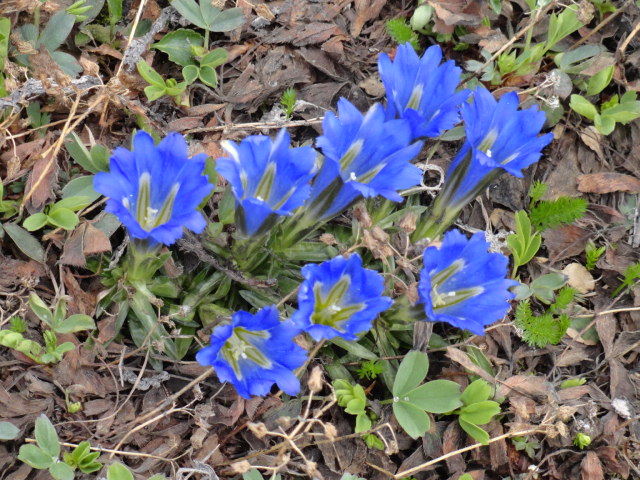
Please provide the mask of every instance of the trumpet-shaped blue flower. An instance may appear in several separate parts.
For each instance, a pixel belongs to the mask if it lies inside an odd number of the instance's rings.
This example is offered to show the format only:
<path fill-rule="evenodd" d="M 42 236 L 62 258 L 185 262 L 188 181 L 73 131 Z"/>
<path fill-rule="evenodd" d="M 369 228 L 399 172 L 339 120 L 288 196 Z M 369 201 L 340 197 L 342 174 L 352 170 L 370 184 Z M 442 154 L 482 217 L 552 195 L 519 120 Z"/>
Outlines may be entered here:
<path fill-rule="evenodd" d="M 211 343 L 196 354 L 196 359 L 200 364 L 213 366 L 220 381 L 233 383 L 239 395 L 249 399 L 251 395 L 264 396 L 269 392 L 274 383 L 287 394 L 294 395 L 300 391 L 300 383 L 293 371 L 304 363 L 307 357 L 307 352 L 296 344 L 292 339 L 301 331 L 290 321 L 280 322 L 277 309 L 274 305 L 259 310 L 255 315 L 245 311 L 239 311 L 233 314 L 230 324 L 216 327 L 211 336 Z"/>
<path fill-rule="evenodd" d="M 436 137 L 456 124 L 459 120 L 459 107 L 466 99 L 470 92 L 466 90 L 455 93 L 460 81 L 461 70 L 452 60 L 441 64 L 442 52 L 438 45 L 428 48 L 420 58 L 411 45 L 407 43 L 399 46 L 393 63 L 385 53 L 379 56 L 378 68 L 385 87 L 388 103 L 386 112 L 388 118 L 400 117 L 409 121 L 415 138 L 424 137 Z"/>
<path fill-rule="evenodd" d="M 542 149 L 554 139 L 552 134 L 539 135 L 546 118 L 544 112 L 538 110 L 536 106 L 523 110 L 518 110 L 519 99 L 515 92 L 506 93 L 497 102 L 487 89 L 479 88 L 474 91 L 473 104 L 464 104 L 461 109 L 465 125 L 466 143 L 454 159 L 447 173 L 447 182 L 453 183 L 448 189 L 455 187 L 451 200 L 452 204 L 466 203 L 479 194 L 499 174 L 505 171 L 517 177 L 523 177 L 522 170 L 534 163 L 540 158 Z"/>
<path fill-rule="evenodd" d="M 290 136 L 283 128 L 274 142 L 267 136 L 249 136 L 238 145 L 229 141 L 222 142 L 223 147 L 231 157 L 217 159 L 217 171 L 231 184 L 233 193 L 236 199 L 236 226 L 243 235 L 249 237 L 263 233 L 275 224 L 279 216 L 290 215 L 292 211 L 301 206 L 309 195 L 310 189 L 309 183 L 314 173 L 316 152 L 310 147 L 290 148 Z"/>
<path fill-rule="evenodd" d="M 362 260 L 356 253 L 346 259 L 340 256 L 318 265 L 310 264 L 302 268 L 301 272 L 305 279 L 300 287 L 298 298 L 298 309 L 292 317 L 292 321 L 299 327 L 309 333 L 316 341 L 339 336 L 347 340 L 357 340 L 356 334 L 370 330 L 372 322 L 379 313 L 389 308 L 392 303 L 390 298 L 381 296 L 384 289 L 383 279 L 379 273 L 362 267 Z"/>
<path fill-rule="evenodd" d="M 153 243 L 172 244 L 183 235 L 183 226 L 199 234 L 207 226 L 204 217 L 197 209 L 198 205 L 213 189 L 203 172 L 207 155 L 201 154 L 188 159 L 187 145 L 182 136 L 176 133 L 171 133 L 156 147 L 150 135 L 140 130 L 134 137 L 134 147 L 133 152 L 121 147 L 115 150 L 110 160 L 110 173 L 101 172 L 96 174 L 94 180 L 94 187 L 96 191 L 108 197 L 106 210 L 116 215 L 125 226 L 132 237 L 139 239 L 148 239 Z"/>
<path fill-rule="evenodd" d="M 326 114 L 323 123 L 323 135 L 316 140 L 325 157 L 323 164 L 314 182 L 310 198 L 307 203 L 309 214 L 319 221 L 327 220 L 343 211 L 361 197 L 373 197 L 379 195 L 394 201 L 402 201 L 402 197 L 396 191 L 420 184 L 423 172 L 409 161 L 419 153 L 422 146 L 421 141 L 411 144 L 412 136 L 408 124 L 403 120 L 395 120 L 385 121 L 385 113 L 379 104 L 374 105 L 364 116 L 356 107 L 343 98 L 338 103 L 338 116 L 330 112 Z"/>
<path fill-rule="evenodd" d="M 472 104 L 462 104 L 461 110 L 467 137 L 465 143 L 452 162 L 447 172 L 444 185 L 424 222 L 419 224 L 412 237 L 414 241 L 423 238 L 434 238 L 451 225 L 463 207 L 486 189 L 489 184 L 505 171 L 517 177 L 523 177 L 522 170 L 540 159 L 542 149 L 552 140 L 553 134 L 539 135 L 545 119 L 545 114 L 534 107 L 518 111 L 518 95 L 514 92 L 508 92 L 497 102 L 486 88 L 479 88 L 474 91 Z"/>
<path fill-rule="evenodd" d="M 508 289 L 518 283 L 506 278 L 508 258 L 500 253 L 491 253 L 487 251 L 489 246 L 482 233 L 476 233 L 469 239 L 459 232 L 452 230 L 445 235 L 440 247 L 427 247 L 424 252 L 424 267 L 421 273 L 418 290 L 428 321 L 442 321 L 462 329 L 466 329 L 477 335 L 483 335 L 485 326 L 502 318 L 510 308 L 509 301 L 515 297 Z"/>

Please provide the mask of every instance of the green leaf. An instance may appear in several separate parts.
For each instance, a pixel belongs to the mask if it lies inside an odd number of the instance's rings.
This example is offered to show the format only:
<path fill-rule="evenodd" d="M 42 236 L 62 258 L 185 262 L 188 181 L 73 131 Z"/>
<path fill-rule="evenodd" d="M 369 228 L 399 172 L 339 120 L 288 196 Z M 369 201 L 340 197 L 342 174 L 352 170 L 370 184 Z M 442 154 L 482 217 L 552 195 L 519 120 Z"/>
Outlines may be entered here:
<path fill-rule="evenodd" d="M 72 230 L 78 225 L 79 221 L 78 215 L 71 210 L 66 208 L 57 208 L 49 213 L 48 218 L 50 223 L 55 226 L 62 228 L 66 230 Z"/>
<path fill-rule="evenodd" d="M 468 345 L 466 349 L 466 353 L 469 358 L 473 363 L 481 368 L 491 376 L 495 376 L 496 374 L 491 363 L 484 354 L 479 348 L 472 345 Z"/>
<path fill-rule="evenodd" d="M 203 83 L 213 88 L 217 87 L 218 81 L 217 75 L 215 71 L 212 67 L 206 65 L 200 67 L 199 73 L 199 77 Z"/>
<path fill-rule="evenodd" d="M 482 379 L 477 379 L 468 386 L 465 389 L 460 398 L 460 399 L 465 405 L 469 405 L 488 400 L 491 395 L 492 391 L 492 387 L 489 383 Z M 478 423 L 477 421 L 472 423 Z"/>
<path fill-rule="evenodd" d="M 612 107 L 602 111 L 601 115 L 620 123 L 626 124 L 640 117 L 640 101 L 633 101 L 631 102 L 622 102 Z"/>
<path fill-rule="evenodd" d="M 345 350 L 356 357 L 361 359 L 372 360 L 377 360 L 379 357 L 368 349 L 356 342 L 346 340 L 339 337 L 335 337 L 330 340 L 330 342 Z"/>
<path fill-rule="evenodd" d="M 392 409 L 399 424 L 411 438 L 417 439 L 426 433 L 430 427 L 430 417 L 425 411 L 409 403 L 401 401 L 396 402 L 394 401 Z"/>
<path fill-rule="evenodd" d="M 60 454 L 60 443 L 55 428 L 48 418 L 43 414 L 36 419 L 35 426 L 35 437 L 37 444 L 41 449 L 52 457 L 57 459 Z"/>
<path fill-rule="evenodd" d="M 7 17 L 0 17 L 0 72 L 4 69 L 5 61 L 8 56 L 8 46 L 10 35 L 11 20 Z"/>
<path fill-rule="evenodd" d="M 613 118 L 597 114 L 594 119 L 594 124 L 596 128 L 600 133 L 604 135 L 608 135 L 614 131 L 615 127 L 615 121 Z"/>
<path fill-rule="evenodd" d="M 500 407 L 497 402 L 488 400 L 486 401 L 476 402 L 463 407 L 460 413 L 460 417 L 467 421 L 476 425 L 482 425 L 490 422 L 494 416 L 500 413 Z"/>
<path fill-rule="evenodd" d="M 167 93 L 167 89 L 163 86 L 163 87 L 154 85 L 145 87 L 144 91 L 149 101 L 154 101 L 163 96 Z"/>
<path fill-rule="evenodd" d="M 415 350 L 409 352 L 402 361 L 398 369 L 393 386 L 392 392 L 395 397 L 403 397 L 410 391 L 416 388 L 424 379 L 428 372 L 429 366 L 429 362 L 427 354 Z"/>
<path fill-rule="evenodd" d="M 210 24 L 209 30 L 213 32 L 225 32 L 233 30 L 243 25 L 245 20 L 243 10 L 240 8 L 230 8 L 232 9 L 227 9 L 221 12 L 214 17 Z M 212 3 L 201 0 L 201 5 L 205 3 Z"/>
<path fill-rule="evenodd" d="M 75 78 L 82 72 L 83 68 L 75 58 L 71 55 L 67 53 L 59 51 L 51 52 L 51 56 L 61 69 L 64 73 L 71 77 Z"/>
<path fill-rule="evenodd" d="M 202 46 L 204 42 L 202 35 L 190 29 L 178 29 L 178 30 L 168 33 L 158 42 L 154 43 L 151 47 L 166 53 L 171 61 L 181 66 L 196 65 L 191 46 L 193 45 Z"/>
<path fill-rule="evenodd" d="M 140 60 L 137 64 L 137 69 L 141 76 L 151 85 L 160 88 L 164 91 L 166 87 L 165 81 L 161 75 L 157 72 L 143 60 Z"/>
<path fill-rule="evenodd" d="M 62 10 L 60 10 L 51 17 L 39 36 L 36 47 L 43 46 L 51 52 L 55 51 L 66 39 L 74 26 L 75 20 L 75 16 L 69 14 Z"/>
<path fill-rule="evenodd" d="M 48 325 L 51 326 L 53 323 L 53 316 L 51 312 L 47 306 L 41 298 L 37 294 L 32 292 L 29 297 L 29 305 L 32 310 L 37 317 Z"/>
<path fill-rule="evenodd" d="M 367 415 L 366 413 L 361 413 L 356 416 L 356 422 L 354 432 L 359 433 L 366 431 L 370 429 L 372 425 L 372 421 Z"/>
<path fill-rule="evenodd" d="M 460 399 L 460 387 L 457 383 L 446 380 L 435 380 L 426 383 L 402 395 L 398 395 L 401 401 L 410 403 L 428 412 L 440 414 L 452 411 L 463 405 Z"/>
<path fill-rule="evenodd" d="M 69 317 L 59 324 L 55 329 L 56 333 L 72 333 L 80 331 L 88 330 L 92 330 L 96 328 L 95 322 L 90 316 L 81 314 L 74 314 Z"/>
<path fill-rule="evenodd" d="M 478 442 L 484 445 L 489 445 L 489 437 L 488 433 L 481 428 L 476 425 L 471 423 L 460 417 L 459 419 L 459 423 L 463 430 L 464 430 Z"/>
<path fill-rule="evenodd" d="M 536 232 L 532 234 L 531 227 L 531 223 L 527 214 L 523 209 L 515 213 L 516 232 L 508 236 L 506 240 L 508 248 L 510 249 L 514 258 L 514 271 L 519 267 L 527 264 L 535 255 L 539 249 L 542 241 L 540 234 Z"/>
<path fill-rule="evenodd" d="M 173 0 L 171 4 L 183 17 L 193 24 L 204 29 L 208 29 L 208 25 L 203 17 L 200 7 L 194 0 Z M 205 0 L 201 3 L 210 3 Z"/>
<path fill-rule="evenodd" d="M 85 175 L 83 176 L 77 177 L 68 182 L 63 188 L 62 191 L 63 198 L 82 196 L 87 198 L 89 203 L 91 203 L 99 198 L 101 194 L 95 191 L 93 185 L 94 175 Z"/>
<path fill-rule="evenodd" d="M 49 220 L 47 215 L 41 212 L 29 216 L 25 219 L 23 223 L 23 227 L 29 231 L 35 231 L 40 229 L 47 225 Z"/>
<path fill-rule="evenodd" d="M 223 48 L 217 48 L 204 55 L 200 60 L 200 64 L 203 66 L 208 66 L 214 68 L 223 64 L 227 62 L 228 58 L 228 52 Z"/>
<path fill-rule="evenodd" d="M 531 221 L 539 231 L 542 231 L 562 225 L 571 223 L 583 217 L 586 212 L 588 205 L 588 201 L 580 197 L 568 197 L 564 196 L 553 200 L 544 200 L 537 203 L 532 207 L 530 215 Z"/>
<path fill-rule="evenodd" d="M 589 79 L 587 83 L 587 88 L 586 92 L 587 96 L 590 96 L 598 94 L 608 86 L 612 79 L 614 71 L 614 66 L 612 65 L 601 70 Z"/>
<path fill-rule="evenodd" d="M 45 253 L 43 248 L 37 239 L 27 232 L 26 230 L 14 223 L 8 223 L 2 225 L 5 231 L 23 253 L 37 262 L 44 263 L 45 259 Z"/>
<path fill-rule="evenodd" d="M 198 78 L 199 70 L 200 70 L 198 66 L 194 65 L 186 65 L 182 70 L 182 74 L 184 79 L 186 83 L 190 85 L 191 84 Z"/>
<path fill-rule="evenodd" d="M 576 12 L 577 7 L 572 5 L 566 8 L 559 15 L 552 14 L 549 21 L 548 32 L 548 38 L 545 44 L 545 50 L 552 48 L 555 44 L 576 31 L 584 25 L 578 18 Z"/>
<path fill-rule="evenodd" d="M 122 7 L 122 0 L 107 0 L 109 25 L 114 26 L 119 22 L 122 17 L 123 12 Z"/>
<path fill-rule="evenodd" d="M 49 467 L 49 472 L 55 480 L 73 480 L 75 475 L 73 469 L 67 464 L 62 462 L 58 462 Z"/>
<path fill-rule="evenodd" d="M 114 463 L 108 467 L 107 474 L 107 480 L 134 480 L 134 476 L 129 469 L 120 463 Z"/>
<path fill-rule="evenodd" d="M 595 106 L 585 98 L 581 96 L 576 94 L 572 94 L 570 98 L 570 108 L 579 114 L 593 121 L 598 113 L 598 112 Z"/>
<path fill-rule="evenodd" d="M 65 146 L 68 152 L 73 159 L 77 163 L 86 170 L 92 173 L 97 173 L 99 170 L 94 163 L 91 153 L 85 146 L 83 142 L 75 132 L 71 132 L 67 137 L 65 142 Z"/>
<path fill-rule="evenodd" d="M 11 423 L 4 421 L 0 421 L 0 441 L 13 440 L 17 438 L 20 432 L 20 429 Z"/>
<path fill-rule="evenodd" d="M 42 470 L 50 467 L 54 463 L 54 459 L 42 449 L 32 444 L 27 444 L 20 447 L 19 452 L 18 459 L 25 463 L 33 468 Z"/>
<path fill-rule="evenodd" d="M 78 211 L 86 207 L 91 203 L 88 197 L 84 196 L 72 196 L 63 199 L 55 203 L 51 208 L 49 212 L 50 214 L 60 208 L 67 209 L 74 211 Z"/>
<path fill-rule="evenodd" d="M 575 49 L 565 52 L 558 53 L 554 58 L 554 61 L 560 70 L 568 74 L 578 74 L 593 64 L 596 58 L 601 56 L 607 52 L 606 48 L 601 45 L 584 45 Z"/>

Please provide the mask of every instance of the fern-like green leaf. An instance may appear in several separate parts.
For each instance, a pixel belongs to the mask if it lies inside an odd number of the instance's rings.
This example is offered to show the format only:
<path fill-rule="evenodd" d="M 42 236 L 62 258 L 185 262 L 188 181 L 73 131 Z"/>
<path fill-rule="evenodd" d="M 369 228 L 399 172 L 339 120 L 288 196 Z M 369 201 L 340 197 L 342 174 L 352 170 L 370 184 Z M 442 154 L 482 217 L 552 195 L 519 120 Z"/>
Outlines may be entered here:
<path fill-rule="evenodd" d="M 564 314 L 556 317 L 549 311 L 540 316 L 536 316 L 532 314 L 531 308 L 528 300 L 525 300 L 517 306 L 514 320 L 515 324 L 522 332 L 522 337 L 525 342 L 532 346 L 543 348 L 551 344 L 558 344 L 564 336 L 570 324 L 570 319 L 568 315 Z"/>
<path fill-rule="evenodd" d="M 585 213 L 588 205 L 588 201 L 582 198 L 566 197 L 559 197 L 557 200 L 541 201 L 534 205 L 531 210 L 530 217 L 533 224 L 537 230 L 542 231 L 565 224 L 569 224 L 582 217 Z"/>
<path fill-rule="evenodd" d="M 620 292 L 624 289 L 633 285 L 640 277 L 640 262 L 638 262 L 628 266 L 625 271 L 623 280 L 621 285 L 612 293 L 612 297 L 615 297 Z"/>
<path fill-rule="evenodd" d="M 413 31 L 411 27 L 404 18 L 395 18 L 387 21 L 386 25 L 387 31 L 391 38 L 398 44 L 410 43 L 416 51 L 420 49 L 420 48 L 418 35 Z"/>
<path fill-rule="evenodd" d="M 552 312 L 559 312 L 567 308 L 573 301 L 577 292 L 575 289 L 569 286 L 566 286 L 559 290 L 556 294 L 555 302 L 552 304 L 551 309 Z"/>
<path fill-rule="evenodd" d="M 530 209 L 534 207 L 532 206 L 536 203 L 544 196 L 548 189 L 548 185 L 540 181 L 536 180 L 530 185 L 529 194 L 531 201 Z"/>

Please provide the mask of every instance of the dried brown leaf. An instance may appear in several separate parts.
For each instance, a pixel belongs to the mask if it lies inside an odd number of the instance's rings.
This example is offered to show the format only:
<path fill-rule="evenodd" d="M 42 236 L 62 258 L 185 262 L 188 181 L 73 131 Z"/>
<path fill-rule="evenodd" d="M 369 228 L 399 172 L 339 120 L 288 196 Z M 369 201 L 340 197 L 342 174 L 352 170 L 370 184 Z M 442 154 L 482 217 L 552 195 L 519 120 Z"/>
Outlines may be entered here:
<path fill-rule="evenodd" d="M 376 19 L 387 2 L 386 0 L 355 0 L 354 4 L 356 13 L 356 17 L 352 22 L 350 32 L 353 38 L 359 36 L 365 23 L 374 19 Z"/>
<path fill-rule="evenodd" d="M 604 480 L 604 471 L 601 463 L 599 459 L 597 454 L 593 451 L 589 451 L 585 457 L 582 461 L 580 467 L 582 478 L 582 480 Z"/>
<path fill-rule="evenodd" d="M 640 193 L 640 179 L 634 176 L 611 172 L 597 173 L 577 176 L 578 190 L 585 193 L 591 193 L 602 194 L 621 191 L 635 194 Z"/>

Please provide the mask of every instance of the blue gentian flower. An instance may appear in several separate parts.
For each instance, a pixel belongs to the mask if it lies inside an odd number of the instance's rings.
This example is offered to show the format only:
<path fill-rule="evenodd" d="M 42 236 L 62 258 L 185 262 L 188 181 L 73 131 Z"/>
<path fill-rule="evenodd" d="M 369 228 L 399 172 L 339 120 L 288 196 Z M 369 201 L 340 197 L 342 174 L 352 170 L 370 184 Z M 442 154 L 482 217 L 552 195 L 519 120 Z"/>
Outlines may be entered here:
<path fill-rule="evenodd" d="M 489 245 L 482 233 L 476 233 L 469 239 L 459 232 L 452 230 L 445 235 L 439 248 L 431 246 L 424 250 L 424 267 L 421 272 L 418 290 L 428 321 L 442 321 L 462 329 L 466 329 L 477 335 L 483 335 L 485 326 L 502 318 L 510 308 L 509 300 L 515 297 L 508 289 L 518 283 L 506 278 L 508 262 L 507 257 L 499 253 L 488 253 Z"/>
<path fill-rule="evenodd" d="M 188 159 L 187 145 L 182 136 L 176 133 L 171 133 L 156 146 L 151 136 L 143 131 L 138 131 L 133 139 L 134 150 L 130 151 L 121 147 L 116 149 L 110 159 L 110 173 L 100 172 L 95 175 L 94 186 L 96 191 L 108 197 L 106 210 L 116 215 L 126 228 L 132 237 L 138 239 L 147 239 L 152 243 L 170 245 L 182 236 L 184 227 L 198 233 L 202 232 L 206 225 L 206 221 L 197 207 L 213 188 L 203 174 L 205 166 L 206 154 L 200 154 Z"/>
<path fill-rule="evenodd" d="M 236 226 L 241 234 L 247 237 L 258 235 L 265 232 L 277 222 L 279 216 L 288 215 L 303 204 L 309 195 L 310 189 L 309 182 L 314 174 L 316 152 L 310 146 L 290 148 L 290 136 L 283 128 L 273 143 L 269 137 L 260 135 L 247 137 L 238 145 L 229 141 L 223 141 L 222 146 L 230 156 L 218 159 L 216 170 L 232 185 L 232 191 L 236 199 Z"/>
<path fill-rule="evenodd" d="M 301 331 L 290 321 L 280 322 L 277 308 L 272 306 L 262 308 L 255 315 L 245 311 L 233 313 L 230 324 L 216 327 L 211 336 L 211 343 L 196 354 L 197 361 L 204 366 L 208 365 L 213 366 L 220 381 L 233 383 L 239 395 L 245 398 L 267 395 L 275 382 L 281 390 L 290 395 L 296 395 L 300 389 L 300 383 L 293 370 L 303 365 L 307 357 L 307 352 L 296 344 L 292 339 Z"/>
<path fill-rule="evenodd" d="M 428 48 L 420 58 L 411 45 L 407 43 L 399 46 L 393 63 L 385 53 L 379 56 L 378 68 L 385 87 L 388 103 L 386 111 L 387 118 L 402 117 L 410 122 L 414 138 L 427 137 L 436 137 L 454 126 L 459 120 L 459 107 L 466 99 L 470 92 L 466 90 L 455 92 L 460 82 L 461 69 L 451 60 L 441 64 L 442 52 L 438 45 Z"/>
<path fill-rule="evenodd" d="M 307 332 L 317 341 L 338 336 L 348 340 L 357 340 L 357 334 L 369 330 L 374 319 L 381 312 L 389 308 L 392 303 L 390 298 L 381 296 L 384 289 L 382 276 L 377 272 L 363 268 L 361 259 L 356 253 L 346 259 L 340 256 L 318 265 L 310 264 L 302 268 L 301 272 L 305 279 L 301 285 L 298 296 L 298 310 L 292 315 L 292 321 L 299 327 Z"/>
<path fill-rule="evenodd" d="M 466 140 L 463 146 L 450 165 L 445 178 L 445 182 L 428 215 L 418 226 L 412 237 L 414 241 L 424 238 L 434 239 L 449 226 L 457 217 L 462 208 L 485 190 L 499 175 L 505 171 L 517 177 L 523 177 L 522 170 L 540 159 L 542 149 L 552 141 L 553 134 L 538 135 L 545 121 L 545 113 L 538 110 L 536 106 L 523 110 L 518 110 L 518 95 L 514 92 L 505 93 L 497 102 L 488 90 L 482 87 L 474 91 L 472 104 L 462 104 L 461 113 L 465 124 Z"/>
<path fill-rule="evenodd" d="M 307 214 L 320 222 L 325 221 L 342 212 L 360 198 L 380 195 L 390 200 L 399 202 L 403 199 L 396 191 L 415 186 L 420 183 L 423 171 L 410 163 L 423 147 L 421 141 L 411 144 L 412 136 L 408 124 L 403 120 L 395 120 L 385 121 L 385 113 L 380 105 L 376 104 L 364 115 L 353 105 L 343 97 L 338 103 L 338 116 L 330 112 L 326 114 L 323 123 L 323 135 L 317 138 L 317 144 L 326 158 L 313 184 L 311 195 L 306 204 Z"/>
<path fill-rule="evenodd" d="M 534 106 L 524 110 L 518 110 L 519 100 L 516 92 L 505 93 L 497 102 L 487 89 L 481 87 L 475 90 L 473 96 L 473 103 L 462 105 L 461 111 L 465 126 L 466 141 L 461 150 L 454 159 L 447 172 L 447 182 L 455 183 L 448 188 L 456 187 L 451 199 L 454 204 L 466 203 L 479 194 L 487 185 L 487 180 L 492 181 L 499 174 L 505 171 L 517 177 L 523 177 L 522 170 L 534 163 L 540 158 L 542 149 L 552 141 L 554 134 L 539 135 L 546 118 L 545 113 Z"/>

